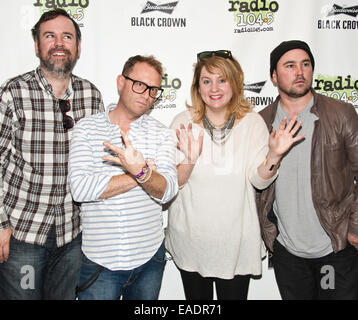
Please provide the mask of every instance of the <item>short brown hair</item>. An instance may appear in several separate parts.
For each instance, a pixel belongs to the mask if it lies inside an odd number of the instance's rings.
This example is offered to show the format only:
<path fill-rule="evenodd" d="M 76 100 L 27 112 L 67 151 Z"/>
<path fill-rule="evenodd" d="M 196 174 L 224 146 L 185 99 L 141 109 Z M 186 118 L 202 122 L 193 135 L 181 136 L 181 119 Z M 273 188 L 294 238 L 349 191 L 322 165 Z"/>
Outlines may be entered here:
<path fill-rule="evenodd" d="M 193 110 L 193 119 L 195 123 L 202 121 L 205 113 L 205 104 L 199 92 L 201 70 L 205 67 L 209 73 L 221 73 L 222 77 L 229 82 L 233 92 L 233 96 L 228 106 L 228 111 L 227 118 L 232 115 L 236 118 L 242 118 L 244 115 L 252 110 L 252 106 L 248 100 L 244 97 L 244 74 L 238 61 L 234 57 L 230 58 L 223 58 L 215 55 L 209 58 L 200 59 L 195 66 L 193 79 L 191 87 L 191 92 L 192 106 L 187 103 L 187 107 Z"/>
<path fill-rule="evenodd" d="M 31 30 L 33 39 L 38 42 L 39 40 L 39 31 L 41 24 L 47 21 L 52 20 L 58 17 L 59 16 L 63 16 L 71 20 L 74 26 L 76 34 L 76 41 L 78 44 L 81 40 L 81 33 L 80 28 L 76 22 L 74 20 L 65 10 L 58 8 L 56 8 L 56 9 L 48 11 L 42 14 L 40 18 L 33 28 Z"/>
<path fill-rule="evenodd" d="M 124 75 L 128 75 L 133 69 L 136 63 L 141 62 L 147 63 L 148 64 L 154 68 L 162 77 L 163 73 L 163 68 L 161 62 L 160 62 L 153 56 L 147 56 L 137 55 L 129 58 L 126 62 L 123 68 L 122 73 Z"/>

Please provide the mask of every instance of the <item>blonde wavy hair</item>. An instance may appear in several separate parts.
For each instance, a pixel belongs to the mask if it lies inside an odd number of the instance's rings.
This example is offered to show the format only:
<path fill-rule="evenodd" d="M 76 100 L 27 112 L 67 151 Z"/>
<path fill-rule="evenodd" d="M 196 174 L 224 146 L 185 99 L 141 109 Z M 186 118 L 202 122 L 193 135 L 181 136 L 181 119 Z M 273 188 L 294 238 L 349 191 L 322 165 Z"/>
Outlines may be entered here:
<path fill-rule="evenodd" d="M 192 105 L 186 104 L 187 108 L 192 111 L 193 120 L 196 124 L 202 121 L 205 113 L 205 104 L 199 92 L 201 70 L 205 67 L 208 72 L 217 74 L 218 73 L 227 81 L 228 81 L 233 91 L 233 95 L 227 107 L 227 118 L 233 115 L 235 119 L 241 119 L 252 110 L 252 106 L 248 100 L 244 97 L 244 74 L 238 61 L 234 57 L 230 58 L 223 58 L 215 55 L 209 58 L 200 59 L 194 66 L 194 74 L 191 89 L 191 95 Z"/>

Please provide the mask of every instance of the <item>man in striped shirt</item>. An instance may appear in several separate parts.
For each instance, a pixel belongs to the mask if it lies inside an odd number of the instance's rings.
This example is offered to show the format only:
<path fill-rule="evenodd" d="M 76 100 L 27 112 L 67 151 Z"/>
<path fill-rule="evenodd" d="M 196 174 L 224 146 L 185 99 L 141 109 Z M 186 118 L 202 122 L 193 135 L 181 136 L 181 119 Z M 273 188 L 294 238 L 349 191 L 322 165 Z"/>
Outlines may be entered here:
<path fill-rule="evenodd" d="M 73 69 L 79 56 L 81 47 L 81 32 L 75 21 L 63 10 L 57 9 L 43 14 L 32 30 L 35 43 L 35 51 L 40 60 L 40 65 L 36 70 L 20 75 L 5 82 L 0 89 L 0 163 L 2 172 L 0 176 L 0 299 L 74 299 L 81 261 L 81 243 L 79 206 L 75 204 L 71 196 L 68 180 L 68 167 L 69 145 L 73 125 L 81 118 L 104 110 L 101 94 L 93 84 L 72 74 Z"/>
<path fill-rule="evenodd" d="M 175 142 L 172 131 L 146 113 L 161 94 L 162 65 L 154 57 L 134 56 L 125 63 L 122 74 L 117 77 L 117 86 L 120 96 L 117 105 L 110 105 L 107 111 L 81 120 L 75 127 L 71 143 L 69 168 L 72 194 L 75 200 L 82 203 L 83 239 L 82 249 L 84 254 L 80 275 L 79 299 L 136 299 L 145 300 L 158 298 L 165 262 L 165 255 L 162 213 L 162 205 L 172 199 L 178 191 L 177 175 L 175 163 Z"/>

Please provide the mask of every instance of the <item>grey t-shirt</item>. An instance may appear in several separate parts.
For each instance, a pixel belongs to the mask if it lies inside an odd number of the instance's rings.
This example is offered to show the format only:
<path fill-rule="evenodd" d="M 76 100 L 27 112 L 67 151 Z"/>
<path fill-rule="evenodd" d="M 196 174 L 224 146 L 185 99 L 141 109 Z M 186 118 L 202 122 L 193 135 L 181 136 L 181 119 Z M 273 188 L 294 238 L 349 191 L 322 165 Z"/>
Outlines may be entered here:
<path fill-rule="evenodd" d="M 305 258 L 316 258 L 324 256 L 333 251 L 330 239 L 320 223 L 313 205 L 311 186 L 311 172 L 310 168 L 312 135 L 314 127 L 314 121 L 318 119 L 310 110 L 313 104 L 313 97 L 308 105 L 298 114 L 298 120 L 302 120 L 302 127 L 299 133 L 305 133 L 305 138 L 293 146 L 281 161 L 279 172 L 275 185 L 276 200 L 274 201 L 273 208 L 278 220 L 278 224 L 279 234 L 277 240 L 291 253 L 297 256 Z M 272 128 L 277 129 L 284 116 L 289 117 L 288 113 L 284 111 L 280 103 L 279 103 L 275 119 Z"/>

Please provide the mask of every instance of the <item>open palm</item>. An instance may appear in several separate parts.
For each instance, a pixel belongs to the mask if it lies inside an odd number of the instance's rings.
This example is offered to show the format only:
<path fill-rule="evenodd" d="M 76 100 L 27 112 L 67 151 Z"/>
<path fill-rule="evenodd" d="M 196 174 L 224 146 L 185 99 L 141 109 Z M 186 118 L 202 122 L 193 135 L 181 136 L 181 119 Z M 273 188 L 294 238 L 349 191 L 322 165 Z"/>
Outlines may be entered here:
<path fill-rule="evenodd" d="M 109 142 L 104 142 L 104 146 L 111 150 L 117 155 L 115 157 L 111 156 L 104 156 L 103 159 L 112 162 L 116 163 L 121 165 L 125 170 L 134 175 L 138 174 L 142 169 L 146 163 L 142 153 L 134 148 L 131 143 L 128 137 L 129 132 L 125 133 L 121 132 L 124 144 L 124 148 L 121 148 L 112 144 Z"/>
<path fill-rule="evenodd" d="M 176 132 L 178 140 L 177 146 L 179 150 L 183 152 L 188 162 L 194 164 L 197 160 L 202 152 L 203 138 L 204 133 L 202 129 L 199 134 L 198 139 L 195 139 L 192 132 L 192 123 L 189 123 L 187 130 L 183 124 L 180 124 L 180 129 L 177 129 Z"/>
<path fill-rule="evenodd" d="M 270 152 L 274 154 L 279 157 L 282 157 L 284 153 L 285 153 L 291 148 L 293 144 L 299 141 L 304 138 L 305 134 L 303 133 L 299 135 L 295 136 L 301 126 L 302 122 L 300 121 L 297 122 L 297 116 L 292 117 L 287 124 L 287 119 L 288 118 L 284 117 L 280 124 L 279 128 L 276 130 L 272 130 L 272 131 L 269 137 L 269 144 Z"/>

